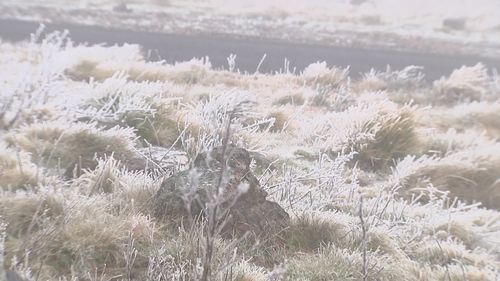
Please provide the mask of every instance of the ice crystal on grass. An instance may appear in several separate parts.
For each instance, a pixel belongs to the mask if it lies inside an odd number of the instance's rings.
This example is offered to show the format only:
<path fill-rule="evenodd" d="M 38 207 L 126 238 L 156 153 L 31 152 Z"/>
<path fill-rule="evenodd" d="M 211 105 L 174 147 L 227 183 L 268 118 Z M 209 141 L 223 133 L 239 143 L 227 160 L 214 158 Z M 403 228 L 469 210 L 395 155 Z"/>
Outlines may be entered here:
<path fill-rule="evenodd" d="M 249 93 L 244 91 L 230 91 L 214 97 L 210 97 L 209 101 L 202 101 L 193 105 L 188 109 L 184 118 L 185 128 L 188 128 L 188 137 L 185 138 L 184 144 L 190 153 L 197 152 L 221 145 L 223 140 L 226 136 L 228 126 L 230 126 L 230 132 L 232 136 L 231 142 L 238 144 L 245 144 L 242 133 L 255 131 L 260 128 L 257 126 L 243 126 L 242 120 L 252 115 L 252 108 L 255 103 L 255 97 Z"/>
<path fill-rule="evenodd" d="M 497 114 L 498 74 L 489 75 L 483 66 L 465 67 L 436 82 L 431 90 L 423 81 L 420 68 L 411 66 L 402 70 L 370 73 L 359 81 L 350 81 L 347 69 L 330 68 L 324 63 L 313 64 L 298 75 L 285 64 L 284 72 L 273 74 L 243 74 L 233 69 L 229 71 L 213 69 L 207 59 L 175 64 L 147 62 L 138 46 L 73 46 L 64 34 L 57 34 L 16 45 L 0 43 L 0 153 L 0 216 L 7 225 L 3 247 L 4 265 L 23 277 L 35 276 L 40 280 L 196 280 L 210 275 L 215 280 L 254 281 L 279 280 L 493 280 L 498 276 L 500 224 L 498 208 L 500 171 Z M 207 232 L 207 224 L 202 218 L 185 221 L 158 220 L 153 216 L 155 195 L 166 177 L 188 168 L 200 152 L 226 142 L 248 149 L 252 160 L 251 171 L 270 198 L 290 214 L 291 224 L 275 239 L 251 241 L 245 237 L 234 239 Z M 422 109 L 411 104 L 411 99 L 420 105 L 439 105 Z"/>

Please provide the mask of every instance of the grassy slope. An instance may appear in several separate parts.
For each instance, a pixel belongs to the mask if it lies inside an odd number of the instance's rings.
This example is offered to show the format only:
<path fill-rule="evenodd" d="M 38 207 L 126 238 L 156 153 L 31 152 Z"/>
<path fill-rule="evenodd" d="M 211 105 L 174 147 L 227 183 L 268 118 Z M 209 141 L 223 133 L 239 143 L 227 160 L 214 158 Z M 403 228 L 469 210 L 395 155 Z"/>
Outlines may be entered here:
<path fill-rule="evenodd" d="M 349 81 L 347 71 L 315 63 L 299 75 L 286 71 L 273 75 L 245 75 L 232 71 L 213 70 L 207 61 L 197 60 L 171 65 L 144 62 L 138 47 L 69 46 L 61 35 L 50 35 L 43 40 L 18 45 L 0 44 L 0 55 L 0 217 L 5 223 L 4 266 L 14 268 L 32 280 L 197 280 L 205 251 L 203 225 L 187 228 L 177 224 L 157 221 L 152 217 L 151 200 L 163 176 L 186 167 L 198 150 L 219 144 L 231 111 L 237 113 L 232 125 L 232 141 L 258 155 L 255 170 L 267 191 L 293 216 L 292 225 L 283 235 L 285 243 L 262 242 L 256 246 L 244 241 L 217 240 L 213 263 L 214 280 L 360 280 L 366 275 L 367 280 L 494 280 L 500 263 L 500 204 L 500 154 L 498 114 L 500 89 L 499 76 L 489 76 L 481 65 L 457 70 L 449 77 L 428 85 L 423 84 L 418 69 L 412 68 L 393 72 L 368 74 L 360 81 Z M 149 152 L 162 148 L 169 153 L 158 164 L 164 172 L 130 171 L 130 163 L 143 156 L 159 159 Z M 363 236 L 360 208 L 366 232 Z"/>

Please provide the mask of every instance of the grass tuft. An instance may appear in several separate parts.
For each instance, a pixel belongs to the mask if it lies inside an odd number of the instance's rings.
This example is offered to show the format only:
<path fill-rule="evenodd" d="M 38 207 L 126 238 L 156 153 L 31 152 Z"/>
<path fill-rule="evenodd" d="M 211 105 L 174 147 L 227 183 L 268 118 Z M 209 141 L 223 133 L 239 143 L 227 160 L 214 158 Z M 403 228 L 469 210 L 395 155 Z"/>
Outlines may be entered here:
<path fill-rule="evenodd" d="M 97 157 L 101 157 L 113 155 L 117 160 L 126 160 L 132 158 L 135 154 L 133 148 L 135 144 L 135 136 L 131 129 L 125 129 L 116 127 L 108 130 L 103 130 L 98 128 L 93 124 L 82 123 L 48 122 L 30 125 L 21 128 L 16 132 L 11 134 L 6 137 L 6 141 L 11 145 L 16 147 L 31 154 L 35 163 L 42 163 L 50 168 L 61 169 L 67 173 L 72 173 L 74 169 L 82 170 L 95 168 L 97 164 Z"/>
<path fill-rule="evenodd" d="M 461 68 L 454 70 L 448 78 L 442 78 L 434 82 L 434 101 L 439 104 L 456 104 L 460 102 L 466 102 L 479 101 L 487 98 L 490 80 L 487 70 L 483 64 L 479 63 L 474 66 L 466 67 L 468 66 L 462 66 Z"/>

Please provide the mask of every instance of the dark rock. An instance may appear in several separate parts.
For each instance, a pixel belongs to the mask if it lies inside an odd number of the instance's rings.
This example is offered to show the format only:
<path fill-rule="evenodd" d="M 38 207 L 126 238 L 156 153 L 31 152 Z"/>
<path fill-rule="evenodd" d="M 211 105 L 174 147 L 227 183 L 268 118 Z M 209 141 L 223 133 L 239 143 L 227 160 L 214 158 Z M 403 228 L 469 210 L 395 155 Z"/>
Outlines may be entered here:
<path fill-rule="evenodd" d="M 162 184 L 155 199 L 155 216 L 159 218 L 170 218 L 175 219 L 189 217 L 204 216 L 207 209 L 214 204 L 218 205 L 219 214 L 218 221 L 221 225 L 223 233 L 238 236 L 248 233 L 255 236 L 266 236 L 278 233 L 288 226 L 289 216 L 278 204 L 267 200 L 267 192 L 262 189 L 258 180 L 250 170 L 251 159 L 248 151 L 230 145 L 228 148 L 218 147 L 208 152 L 202 153 L 195 159 L 193 168 L 180 172 L 165 180 Z"/>
<path fill-rule="evenodd" d="M 266 234 L 277 234 L 288 227 L 289 223 L 289 216 L 280 205 L 275 202 L 264 200 L 259 203 L 249 203 L 252 201 L 241 200 L 241 205 L 236 206 L 231 209 L 231 214 L 232 218 L 226 223 L 225 228 L 226 231 L 239 235 L 249 232 L 261 236 L 266 236 Z"/>

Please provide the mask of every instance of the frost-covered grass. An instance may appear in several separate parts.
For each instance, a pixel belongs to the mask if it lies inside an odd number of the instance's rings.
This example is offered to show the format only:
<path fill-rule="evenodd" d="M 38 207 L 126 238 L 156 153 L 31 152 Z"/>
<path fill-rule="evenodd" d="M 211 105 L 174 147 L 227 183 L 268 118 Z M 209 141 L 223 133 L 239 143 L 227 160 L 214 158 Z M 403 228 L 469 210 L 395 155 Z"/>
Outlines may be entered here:
<path fill-rule="evenodd" d="M 0 244 L 4 267 L 13 269 L 28 280 L 199 280 L 203 274 L 206 252 L 211 251 L 211 280 L 497 280 L 500 263 L 500 153 L 498 115 L 499 91 L 497 74 L 488 74 L 481 65 L 462 68 L 431 85 L 422 83 L 419 67 L 369 73 L 357 80 L 350 80 L 348 70 L 315 63 L 302 73 L 244 74 L 229 70 L 213 70 L 207 60 L 194 60 L 173 65 L 145 61 L 138 47 L 73 46 L 62 33 L 15 45 L 0 43 Z M 255 161 L 253 169 L 271 198 L 288 211 L 292 221 L 279 240 L 253 241 L 214 237 L 213 248 L 207 249 L 204 221 L 192 224 L 155 219 L 152 202 L 162 180 L 176 171 L 186 169 L 199 151 L 222 144 L 228 120 L 232 120 L 230 142 L 249 150 Z"/>

